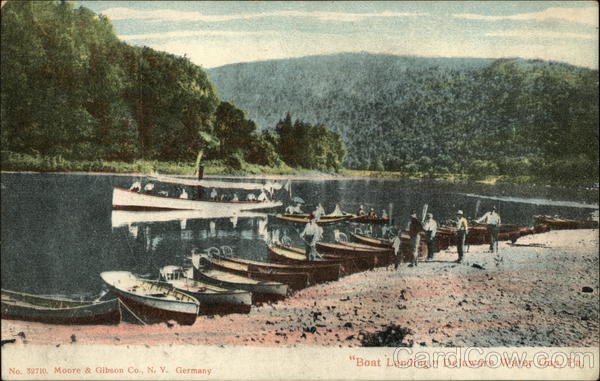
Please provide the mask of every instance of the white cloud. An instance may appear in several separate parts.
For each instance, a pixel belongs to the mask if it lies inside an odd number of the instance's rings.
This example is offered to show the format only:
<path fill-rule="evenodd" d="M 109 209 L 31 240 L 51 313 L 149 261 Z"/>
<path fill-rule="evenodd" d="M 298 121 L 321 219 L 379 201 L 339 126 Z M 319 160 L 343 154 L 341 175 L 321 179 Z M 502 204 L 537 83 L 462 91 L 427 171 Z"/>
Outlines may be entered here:
<path fill-rule="evenodd" d="M 181 30 L 179 31 L 139 34 L 119 35 L 120 39 L 128 41 L 136 40 L 155 39 L 172 39 L 194 37 L 211 37 L 220 36 L 227 37 L 250 36 L 254 35 L 265 36 L 275 34 L 271 31 L 224 31 L 202 30 Z"/>
<path fill-rule="evenodd" d="M 521 29 L 516 30 L 485 33 L 484 36 L 493 37 L 506 37 L 529 38 L 537 38 L 560 39 L 589 39 L 591 40 L 596 38 L 596 35 L 565 32 L 561 32 L 546 30 L 539 30 Z"/>
<path fill-rule="evenodd" d="M 558 40 L 551 50 L 544 44 L 518 44 L 501 42 L 492 44 L 481 42 L 462 42 L 450 43 L 440 40 L 420 40 L 389 35 L 376 38 L 372 35 L 359 33 L 341 37 L 332 35 L 311 33 L 280 34 L 265 35 L 247 35 L 232 39 L 219 40 L 208 37 L 192 41 L 174 40 L 150 42 L 150 47 L 179 55 L 187 55 L 192 62 L 208 68 L 239 62 L 247 62 L 347 52 L 362 52 L 429 57 L 456 57 L 501 58 L 519 57 L 531 59 L 553 60 L 598 69 L 598 48 L 596 40 L 583 39 L 573 40 Z"/>
<path fill-rule="evenodd" d="M 497 16 L 465 13 L 461 14 L 453 14 L 452 16 L 456 18 L 493 21 L 504 20 L 516 20 L 527 21 L 531 20 L 535 21 L 558 20 L 595 26 L 598 26 L 598 7 L 588 7 L 586 8 L 549 8 L 539 12 L 525 13 L 510 15 L 505 15 Z"/>
<path fill-rule="evenodd" d="M 100 12 L 113 20 L 132 20 L 171 21 L 185 21 L 192 22 L 196 21 L 211 22 L 220 22 L 236 20 L 243 20 L 270 17 L 298 17 L 315 18 L 324 21 L 334 21 L 351 22 L 358 21 L 369 18 L 396 17 L 407 17 L 428 16 L 428 13 L 408 12 L 394 12 L 386 11 L 378 13 L 352 13 L 292 11 L 281 11 L 258 13 L 254 13 L 223 15 L 209 15 L 198 12 L 186 12 L 166 9 L 156 10 L 137 10 L 129 8 L 118 8 L 110 8 Z"/>

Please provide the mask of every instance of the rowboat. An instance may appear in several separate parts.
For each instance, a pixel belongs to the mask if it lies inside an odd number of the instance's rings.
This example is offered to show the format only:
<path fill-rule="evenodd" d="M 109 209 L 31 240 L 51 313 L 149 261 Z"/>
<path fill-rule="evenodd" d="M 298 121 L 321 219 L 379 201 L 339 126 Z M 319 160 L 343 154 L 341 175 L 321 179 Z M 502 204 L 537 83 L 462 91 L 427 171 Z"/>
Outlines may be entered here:
<path fill-rule="evenodd" d="M 209 267 L 218 270 L 247 277 L 252 279 L 266 281 L 274 281 L 287 284 L 291 290 L 299 290 L 309 286 L 309 275 L 305 272 L 280 272 L 273 269 L 273 271 L 253 271 L 250 265 L 242 263 L 226 261 L 215 257 L 208 256 L 201 258 Z"/>
<path fill-rule="evenodd" d="M 136 314 L 137 318 L 146 323 L 162 322 L 166 321 L 173 320 L 181 324 L 190 325 L 194 323 L 199 311 L 199 303 L 197 299 L 182 292 L 164 286 L 156 282 L 140 279 L 127 271 L 108 271 L 100 274 L 101 277 L 108 286 L 110 290 L 114 292 L 124 304 Z"/>
<path fill-rule="evenodd" d="M 325 263 L 309 264 L 311 265 L 292 264 L 268 263 L 233 257 L 218 256 L 219 259 L 230 262 L 246 264 L 251 271 L 256 272 L 297 272 L 309 274 L 309 283 L 312 284 L 338 280 L 340 275 L 341 269 L 340 265 L 336 263 L 329 264 Z"/>
<path fill-rule="evenodd" d="M 98 324 L 116 324 L 120 322 L 121 318 L 121 314 L 120 305 L 118 299 L 114 299 L 106 301 L 79 301 L 35 295 L 1 289 L 1 313 L 2 319 L 20 320 L 31 321 L 55 324 L 79 325 Z"/>
<path fill-rule="evenodd" d="M 381 238 L 369 237 L 355 233 L 350 232 L 349 234 L 352 240 L 356 242 L 377 247 L 384 248 L 392 248 L 392 241 L 387 239 Z"/>
<path fill-rule="evenodd" d="M 390 222 L 389 218 L 377 217 L 369 217 L 368 215 L 365 215 L 361 216 L 357 216 L 349 219 L 350 222 L 358 223 L 379 224 L 386 224 Z"/>
<path fill-rule="evenodd" d="M 232 214 L 241 211 L 267 209 L 278 207 L 282 205 L 281 201 L 234 200 L 194 200 L 171 197 L 153 193 L 144 193 L 117 187 L 114 187 L 113 192 L 112 205 L 113 209 L 136 210 L 200 210 L 209 215 L 213 214 L 217 215 L 228 214 Z"/>
<path fill-rule="evenodd" d="M 367 245 L 356 246 L 358 245 L 346 245 L 331 243 L 317 242 L 316 247 L 318 252 L 324 254 L 330 254 L 340 256 L 351 256 L 363 258 L 366 257 L 373 257 L 373 267 L 386 266 L 392 262 L 393 250 L 389 248 L 368 247 Z"/>
<path fill-rule="evenodd" d="M 340 214 L 328 214 L 322 215 L 318 218 L 321 220 L 328 220 L 333 219 L 337 220 L 342 219 L 350 219 L 354 217 L 355 217 L 355 215 L 350 213 L 344 213 Z M 309 213 L 283 213 L 281 214 L 283 217 L 294 218 L 298 218 L 307 219 L 311 216 L 310 215 Z"/>
<path fill-rule="evenodd" d="M 266 302 L 281 300 L 287 296 L 288 290 L 288 285 L 283 283 L 272 281 L 261 281 L 219 270 L 207 268 L 206 263 L 201 260 L 203 256 L 194 254 L 192 257 L 193 280 L 197 280 L 225 288 L 240 289 L 252 292 L 252 302 L 256 304 Z"/>
<path fill-rule="evenodd" d="M 183 292 L 196 298 L 200 303 L 200 307 L 199 314 L 204 315 L 235 313 L 247 313 L 250 311 L 252 302 L 252 293 L 247 291 L 223 288 L 192 279 L 193 275 L 193 271 L 191 268 L 185 269 L 179 266 L 168 265 L 160 269 L 160 274 L 163 280 L 180 292 Z"/>
<path fill-rule="evenodd" d="M 341 271 L 346 274 L 354 273 L 370 269 L 374 267 L 374 260 L 367 258 L 366 260 L 352 256 L 340 256 L 324 254 L 321 259 L 315 260 L 310 260 L 306 259 L 305 251 L 299 248 L 277 244 L 272 244 L 268 246 L 268 254 L 271 261 L 278 263 L 296 265 L 304 265 L 311 266 L 316 264 L 320 265 L 325 264 L 331 265 L 333 264 L 341 266 Z"/>
<path fill-rule="evenodd" d="M 369 245 L 380 248 L 392 248 L 393 241 L 388 239 L 382 238 L 369 237 L 355 233 L 350 232 L 349 234 L 352 240 L 365 245 Z M 412 257 L 410 238 L 410 236 L 406 234 L 402 234 L 400 237 L 401 240 L 400 245 L 400 251 L 402 254 L 402 261 L 409 261 Z M 419 252 L 419 257 L 423 257 L 427 255 L 428 251 L 426 240 L 421 239 L 419 245 L 418 254 Z M 437 249 L 439 249 L 439 245 L 438 243 Z"/>
<path fill-rule="evenodd" d="M 276 214 L 275 217 L 280 220 L 297 223 L 301 223 L 305 224 L 311 221 L 310 220 L 309 217 L 298 217 L 280 214 Z M 318 225 L 326 225 L 338 223 L 347 220 L 347 217 L 338 217 L 334 218 L 329 218 L 316 220 Z"/>
<path fill-rule="evenodd" d="M 510 241 L 513 243 L 517 241 L 522 236 L 541 233 L 549 230 L 548 225 L 542 224 L 532 228 L 524 225 L 507 224 L 499 226 L 498 241 Z M 469 245 L 481 245 L 490 243 L 490 238 L 487 226 L 483 224 L 473 224 L 469 229 L 466 239 L 466 243 Z M 437 239 L 440 244 L 443 242 L 448 246 L 456 246 L 456 226 L 441 226 L 438 230 Z"/>
<path fill-rule="evenodd" d="M 552 229 L 594 229 L 599 227 L 599 222 L 594 220 L 586 220 L 588 221 L 577 220 L 563 219 L 554 217 L 546 216 L 541 216 L 537 215 L 532 217 L 540 223 L 548 225 Z"/>

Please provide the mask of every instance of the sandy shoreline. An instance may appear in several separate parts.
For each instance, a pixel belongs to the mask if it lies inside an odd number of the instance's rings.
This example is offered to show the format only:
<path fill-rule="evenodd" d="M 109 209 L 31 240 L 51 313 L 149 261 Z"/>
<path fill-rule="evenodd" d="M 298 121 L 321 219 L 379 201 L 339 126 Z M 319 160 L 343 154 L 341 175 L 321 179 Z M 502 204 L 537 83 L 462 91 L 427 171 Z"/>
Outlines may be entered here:
<path fill-rule="evenodd" d="M 415 268 L 402 267 L 400 271 L 382 268 L 345 277 L 339 281 L 310 287 L 277 304 L 254 307 L 248 315 L 231 315 L 220 317 L 199 317 L 193 326 L 168 326 L 164 324 L 141 326 L 125 323 L 115 326 L 53 326 L 51 331 L 46 324 L 2 320 L 2 339 L 33 344 L 63 345 L 68 344 L 105 344 L 128 345 L 185 344 L 273 346 L 319 345 L 332 346 L 359 346 L 362 334 L 380 331 L 391 323 L 408 328 L 414 332 L 405 338 L 418 346 L 599 346 L 598 257 L 598 229 L 555 231 L 521 238 L 514 247 L 504 242 L 500 243 L 501 262 L 485 250 L 486 246 L 471 247 L 463 264 L 452 263 L 457 254 L 453 251 L 438 253 L 435 261 L 421 264 Z M 591 287 L 592 292 L 582 292 L 583 287 Z"/>

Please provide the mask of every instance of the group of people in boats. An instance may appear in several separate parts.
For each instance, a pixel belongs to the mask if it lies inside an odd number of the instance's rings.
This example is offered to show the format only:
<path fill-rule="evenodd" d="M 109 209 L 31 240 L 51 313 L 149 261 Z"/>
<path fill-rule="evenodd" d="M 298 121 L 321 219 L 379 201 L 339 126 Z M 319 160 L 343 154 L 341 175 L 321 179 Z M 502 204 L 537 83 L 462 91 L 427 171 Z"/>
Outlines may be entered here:
<path fill-rule="evenodd" d="M 360 217 L 364 217 L 372 219 L 378 219 L 376 218 L 386 219 L 388 218 L 386 210 L 382 210 L 381 217 L 378 216 L 374 208 L 371 208 L 369 212 L 367 213 L 366 213 L 364 208 L 361 204 L 357 212 L 357 216 Z"/>
<path fill-rule="evenodd" d="M 235 202 L 241 200 L 236 193 L 230 194 L 223 192 L 219 195 L 216 189 L 213 187 L 209 195 L 209 200 L 214 201 L 230 201 Z M 148 194 L 154 194 L 154 183 L 148 183 L 143 188 L 141 182 L 135 181 L 128 190 Z M 259 201 L 261 202 L 270 200 L 266 191 L 262 189 L 258 196 L 251 192 L 247 193 L 245 200 L 248 201 Z M 203 200 L 205 191 L 203 187 L 196 187 L 198 188 L 195 200 Z M 182 188 L 178 198 L 183 199 L 190 199 L 189 195 L 185 188 Z M 167 191 L 160 191 L 155 194 L 167 197 L 170 195 Z"/>

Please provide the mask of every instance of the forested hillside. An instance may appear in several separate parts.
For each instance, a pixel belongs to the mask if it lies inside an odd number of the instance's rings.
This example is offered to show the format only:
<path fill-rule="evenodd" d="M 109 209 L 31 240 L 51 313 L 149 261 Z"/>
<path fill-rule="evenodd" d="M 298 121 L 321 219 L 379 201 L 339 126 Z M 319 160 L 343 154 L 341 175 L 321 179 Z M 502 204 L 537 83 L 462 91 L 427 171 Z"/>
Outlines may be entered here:
<path fill-rule="evenodd" d="M 514 59 L 503 60 L 422 58 L 364 54 L 340 54 L 336 55 L 229 65 L 209 70 L 210 76 L 224 98 L 236 102 L 262 128 L 271 129 L 283 116 L 282 111 L 309 122 L 318 121 L 341 133 L 348 149 L 345 165 L 349 168 L 399 170 L 415 172 L 524 175 L 561 182 L 589 182 L 598 180 L 598 71 L 580 68 L 560 63 Z"/>
<path fill-rule="evenodd" d="M 201 149 L 209 159 L 222 160 L 230 169 L 241 170 L 243 161 L 270 166 L 280 166 L 287 147 L 279 144 L 280 136 L 272 133 L 261 133 L 241 109 L 229 102 L 221 102 L 205 71 L 185 58 L 143 47 L 134 47 L 122 42 L 116 37 L 110 20 L 83 7 L 75 9 L 71 3 L 63 1 L 9 1 L 1 9 L 1 128 L 0 139 L 4 158 L 9 153 L 32 155 L 42 159 L 49 157 L 71 160 L 113 160 L 129 162 L 139 159 L 149 160 L 193 162 Z M 321 141 L 315 145 L 325 152 L 328 160 L 295 160 L 293 166 L 323 170 L 338 170 L 345 152 L 334 139 Z M 308 130 L 319 127 L 301 122 L 297 130 Z M 308 145 L 308 140 L 298 140 L 297 144 Z"/>

